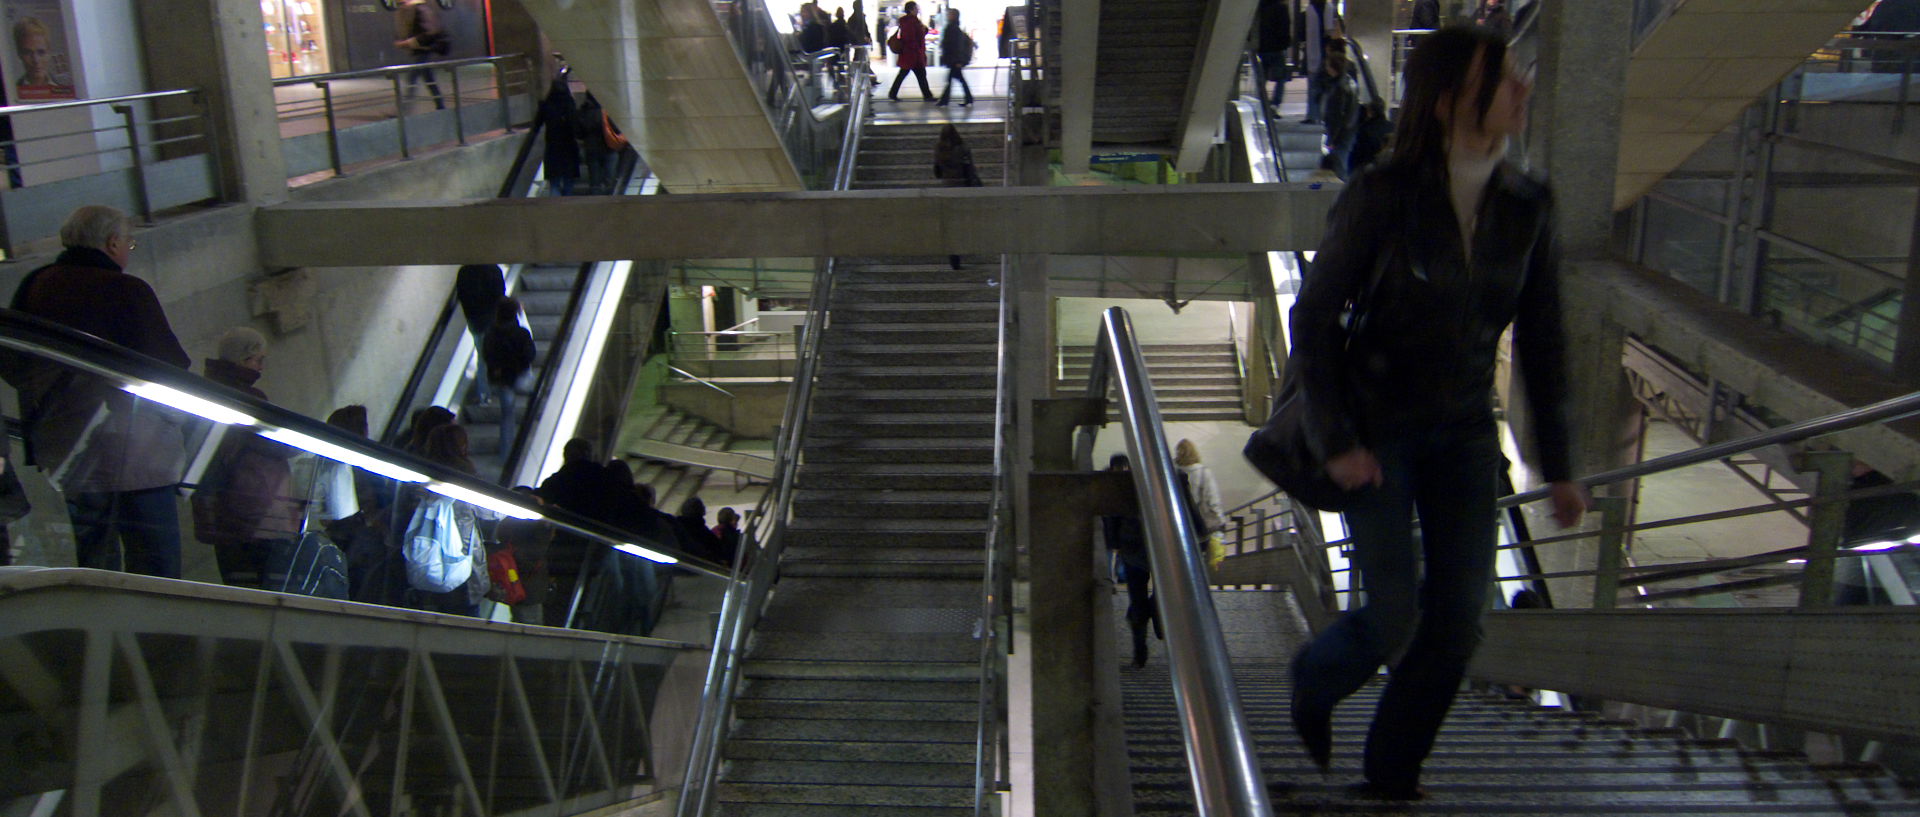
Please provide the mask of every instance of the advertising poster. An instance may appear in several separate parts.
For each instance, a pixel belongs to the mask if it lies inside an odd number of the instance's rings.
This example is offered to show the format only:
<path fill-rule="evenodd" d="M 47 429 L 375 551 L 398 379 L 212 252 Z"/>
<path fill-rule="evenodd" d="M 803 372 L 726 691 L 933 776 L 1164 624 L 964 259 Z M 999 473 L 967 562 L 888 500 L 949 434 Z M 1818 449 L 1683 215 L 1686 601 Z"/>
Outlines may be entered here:
<path fill-rule="evenodd" d="M 27 104 L 43 101 L 75 99 L 76 95 L 67 31 L 67 21 L 59 0 L 4 0 L 4 18 L 7 34 L 4 49 L 9 101 L 14 104 Z"/>

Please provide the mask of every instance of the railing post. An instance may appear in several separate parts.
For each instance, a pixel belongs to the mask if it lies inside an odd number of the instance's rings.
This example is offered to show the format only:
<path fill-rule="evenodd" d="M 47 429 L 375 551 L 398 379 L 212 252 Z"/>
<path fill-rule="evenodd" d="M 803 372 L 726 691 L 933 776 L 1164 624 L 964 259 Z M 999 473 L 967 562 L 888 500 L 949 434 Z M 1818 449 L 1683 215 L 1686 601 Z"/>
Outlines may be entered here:
<path fill-rule="evenodd" d="M 1624 561 L 1627 531 L 1623 530 L 1627 521 L 1628 499 L 1621 497 L 1597 497 L 1592 500 L 1593 509 L 1598 513 L 1600 524 L 1596 571 L 1594 581 L 1592 605 L 1594 609 L 1612 609 L 1616 607 L 1620 580 L 1620 571 Z"/>
<path fill-rule="evenodd" d="M 1826 608 L 1833 604 L 1834 561 L 1844 534 L 1847 499 L 1814 504 L 1809 510 L 1806 561 L 1802 575 L 1800 608 Z M 1821 451 L 1801 454 L 1798 465 L 1803 469 L 1817 473 L 1814 494 L 1816 499 L 1842 494 L 1850 488 L 1853 457 L 1849 452 Z"/>
<path fill-rule="evenodd" d="M 322 93 L 323 107 L 327 128 L 327 139 L 331 167 L 337 176 L 344 176 L 343 165 L 339 142 L 336 114 L 330 83 L 325 81 L 316 83 Z"/>
<path fill-rule="evenodd" d="M 217 200 L 223 201 L 227 199 L 225 184 L 226 159 L 223 154 L 218 131 L 207 95 L 203 90 L 195 89 L 192 97 L 202 125 L 205 129 L 206 149 L 209 159 L 209 165 L 212 176 L 210 188 Z"/>
<path fill-rule="evenodd" d="M 402 80 L 400 72 L 393 72 L 390 76 L 396 113 L 396 120 L 397 136 L 401 155 L 403 159 L 410 159 L 410 152 L 407 136 L 406 111 L 402 91 Z"/>
<path fill-rule="evenodd" d="M 153 223 L 151 199 L 146 178 L 145 163 L 142 154 L 135 113 L 132 105 L 120 104 L 111 106 L 111 109 L 122 117 L 133 165 L 134 192 L 137 206 L 144 224 Z"/>
<path fill-rule="evenodd" d="M 449 69 L 450 80 L 453 99 L 454 125 L 457 143 L 463 146 L 467 144 L 465 136 L 462 112 L 460 80 L 460 66 L 455 66 Z"/>
<path fill-rule="evenodd" d="M 504 70 L 499 60 L 495 60 L 490 63 L 494 73 L 495 93 L 500 109 L 500 113 L 502 129 L 508 133 L 514 132 L 510 110 L 510 99 L 508 95 Z"/>

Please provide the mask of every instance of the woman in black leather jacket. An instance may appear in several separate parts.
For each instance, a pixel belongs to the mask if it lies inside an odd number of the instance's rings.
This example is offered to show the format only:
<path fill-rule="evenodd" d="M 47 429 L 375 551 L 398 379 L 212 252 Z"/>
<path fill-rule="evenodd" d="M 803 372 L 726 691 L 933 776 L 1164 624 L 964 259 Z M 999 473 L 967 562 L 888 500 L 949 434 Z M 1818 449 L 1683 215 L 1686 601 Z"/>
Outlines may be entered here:
<path fill-rule="evenodd" d="M 1331 710 L 1401 650 L 1366 742 L 1364 791 L 1383 798 L 1418 798 L 1420 770 L 1480 637 L 1494 563 L 1496 481 L 1503 462 L 1492 407 L 1495 361 L 1501 336 L 1510 322 L 1539 446 L 1538 466 L 1552 486 L 1555 519 L 1573 525 L 1585 508 L 1584 491 L 1571 481 L 1558 277 L 1549 189 L 1504 159 L 1507 140 L 1524 128 L 1530 84 L 1508 66 L 1504 41 L 1484 29 L 1449 28 L 1426 37 L 1410 59 L 1406 99 L 1392 155 L 1353 179 L 1332 212 L 1330 226 L 1291 315 L 1294 359 L 1310 397 L 1310 422 L 1335 483 L 1363 493 L 1346 515 L 1367 593 L 1365 606 L 1350 612 L 1301 651 L 1294 661 L 1293 721 L 1311 755 L 1324 769 L 1331 755 Z M 1412 534 L 1417 509 L 1422 535 Z"/>

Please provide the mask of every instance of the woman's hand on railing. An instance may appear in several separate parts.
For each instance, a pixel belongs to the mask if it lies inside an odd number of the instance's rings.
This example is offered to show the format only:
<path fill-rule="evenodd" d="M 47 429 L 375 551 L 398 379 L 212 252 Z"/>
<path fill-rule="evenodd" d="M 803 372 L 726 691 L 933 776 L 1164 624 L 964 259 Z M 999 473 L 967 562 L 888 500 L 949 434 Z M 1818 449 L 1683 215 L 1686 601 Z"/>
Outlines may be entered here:
<path fill-rule="evenodd" d="M 1383 471 L 1376 457 L 1368 449 L 1356 447 L 1329 460 L 1326 467 L 1329 477 L 1343 490 L 1351 491 L 1367 486 L 1378 486 L 1384 483 Z"/>
<path fill-rule="evenodd" d="M 1553 507 L 1552 516 L 1560 528 L 1564 529 L 1577 525 L 1583 514 L 1590 509 L 1590 495 L 1585 486 L 1578 482 L 1569 480 L 1552 482 L 1549 487 L 1549 498 Z"/>

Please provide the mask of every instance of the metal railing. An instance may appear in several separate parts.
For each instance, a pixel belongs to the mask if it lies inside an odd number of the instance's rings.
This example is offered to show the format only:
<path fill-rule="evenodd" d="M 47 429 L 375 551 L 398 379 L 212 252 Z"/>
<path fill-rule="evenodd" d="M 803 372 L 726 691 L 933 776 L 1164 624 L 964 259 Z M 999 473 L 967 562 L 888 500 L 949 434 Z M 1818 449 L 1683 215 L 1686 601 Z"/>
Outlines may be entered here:
<path fill-rule="evenodd" d="M 395 156 L 408 159 L 418 148 L 447 143 L 466 144 L 469 133 L 497 128 L 511 133 L 516 123 L 532 118 L 539 104 L 532 60 L 522 53 L 385 66 L 361 70 L 274 79 L 275 101 L 290 178 L 330 169 L 334 176 L 343 175 L 348 165 Z M 526 106 L 516 113 L 512 102 L 523 94 Z M 432 111 L 410 113 L 408 109 L 431 103 Z M 441 79 L 449 84 L 445 94 L 438 89 Z M 427 96 L 417 104 L 409 103 L 419 95 Z"/>
<path fill-rule="evenodd" d="M 223 199 L 221 153 L 206 96 L 196 88 L 108 97 L 0 107 L 0 169 L 5 169 L 6 187 L 0 191 L 0 249 L 16 255 L 26 243 L 53 236 L 75 201 L 112 205 L 136 215 L 149 224 L 158 210 Z"/>
<path fill-rule="evenodd" d="M 1003 256 L 998 284 L 998 329 L 996 341 L 996 390 L 993 455 L 993 486 L 988 517 L 982 597 L 975 635 L 981 641 L 978 678 L 980 686 L 977 724 L 974 805 L 976 817 L 997 813 L 990 800 L 990 788 L 997 782 L 1010 780 L 1010 740 L 1005 686 L 1007 663 L 1004 657 L 1013 651 L 1013 583 L 1016 566 L 1006 511 L 1009 493 L 1005 457 L 1008 436 L 1012 431 L 1007 420 L 1011 391 L 1008 338 L 1011 323 L 1009 274 L 1011 262 Z"/>
<path fill-rule="evenodd" d="M 680 817 L 701 817 L 709 811 L 726 730 L 730 726 L 734 693 L 738 687 L 748 640 L 756 627 L 776 579 L 800 463 L 801 445 L 805 438 L 820 357 L 822 338 L 829 323 L 836 264 L 833 258 L 822 259 L 817 270 L 798 359 L 799 365 L 775 440 L 773 480 L 745 527 L 734 567 L 734 582 L 724 603 L 684 773 L 683 793 L 675 812 Z M 850 189 L 856 163 L 854 155 L 865 119 L 867 94 L 855 94 L 842 143 L 847 148 L 836 164 L 831 189 Z M 864 62 L 854 69 L 855 80 L 865 76 Z"/>
<path fill-rule="evenodd" d="M 779 31 L 764 0 L 714 0 L 713 6 L 786 149 L 807 189 L 830 189 L 837 158 L 848 153 L 838 141 L 847 132 L 830 119 L 816 118 L 815 107 L 835 103 L 851 106 L 867 93 L 871 77 L 867 45 L 849 48 L 845 59 L 816 60 L 798 51 L 792 36 Z"/>
<path fill-rule="evenodd" d="M 1125 309 L 1112 306 L 1103 316 L 1086 395 L 1104 399 L 1111 388 L 1118 391 L 1123 426 L 1152 566 L 1158 610 L 1166 628 L 1170 670 L 1200 815 L 1254 817 L 1270 814 L 1269 802 L 1208 584 L 1204 547 L 1182 492 L 1145 362 Z M 1076 460 L 1085 461 L 1090 455 L 1089 426 L 1076 445 Z"/>

